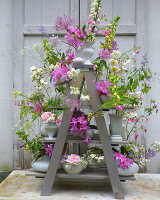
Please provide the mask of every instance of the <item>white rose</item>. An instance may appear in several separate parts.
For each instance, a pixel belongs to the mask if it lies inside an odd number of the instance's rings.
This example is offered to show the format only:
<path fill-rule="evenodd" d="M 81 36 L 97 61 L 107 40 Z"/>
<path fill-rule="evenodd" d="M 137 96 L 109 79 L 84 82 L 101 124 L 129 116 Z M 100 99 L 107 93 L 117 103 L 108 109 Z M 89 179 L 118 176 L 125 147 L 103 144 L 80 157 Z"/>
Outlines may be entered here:
<path fill-rule="evenodd" d="M 111 57 L 115 59 L 119 59 L 121 55 L 121 52 L 118 50 L 113 50 L 112 55 L 111 53 Z"/>

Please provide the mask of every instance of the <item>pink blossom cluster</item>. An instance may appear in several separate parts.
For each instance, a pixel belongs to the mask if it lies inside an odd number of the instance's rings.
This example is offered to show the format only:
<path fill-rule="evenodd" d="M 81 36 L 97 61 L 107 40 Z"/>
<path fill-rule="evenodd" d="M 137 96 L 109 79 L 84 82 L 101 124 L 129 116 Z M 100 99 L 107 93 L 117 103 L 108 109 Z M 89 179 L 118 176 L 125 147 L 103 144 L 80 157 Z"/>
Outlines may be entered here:
<path fill-rule="evenodd" d="M 117 160 L 118 167 L 123 169 L 128 168 L 133 164 L 133 160 L 128 158 L 126 158 L 126 155 L 122 155 L 120 151 L 118 152 L 114 152 L 114 158 L 116 162 Z"/>
<path fill-rule="evenodd" d="M 81 163 L 81 159 L 79 155 L 73 154 L 69 155 L 64 155 L 61 161 L 61 163 L 69 163 L 74 165 L 79 164 Z"/>
<path fill-rule="evenodd" d="M 41 117 L 45 123 L 50 122 L 52 118 L 52 113 L 50 112 L 44 112 L 41 116 Z"/>
<path fill-rule="evenodd" d="M 101 51 L 97 54 L 99 55 L 101 60 L 102 60 L 106 59 L 111 58 L 111 54 L 113 51 L 114 50 L 118 50 L 117 46 L 117 42 L 116 41 L 112 41 L 112 46 L 110 50 L 107 46 L 105 49 L 101 49 Z"/>
<path fill-rule="evenodd" d="M 68 50 L 66 53 L 66 59 L 62 60 L 64 61 L 59 61 L 60 63 L 65 65 L 65 63 L 70 64 L 73 66 L 73 60 L 75 57 L 74 51 Z"/>
<path fill-rule="evenodd" d="M 67 31 L 67 32 L 64 37 L 70 45 L 74 46 L 74 47 L 78 48 L 83 46 L 83 40 L 86 39 L 87 35 L 87 34 L 83 32 L 83 30 L 78 27 L 68 26 Z"/>
<path fill-rule="evenodd" d="M 139 120 L 139 118 L 130 118 L 128 121 L 132 123 L 140 121 Z"/>
<path fill-rule="evenodd" d="M 67 26 L 70 26 L 74 24 L 75 22 L 76 21 L 69 16 L 64 16 L 64 20 L 63 18 L 58 16 L 58 19 L 57 17 L 55 27 L 56 31 L 65 30 L 69 27 Z"/>
<path fill-rule="evenodd" d="M 117 105 L 116 108 L 117 111 L 122 112 L 123 112 L 124 106 L 125 105 Z"/>
<path fill-rule="evenodd" d="M 80 112 L 82 111 L 76 109 L 74 112 L 72 119 L 70 123 L 70 131 L 73 132 L 74 135 L 79 134 L 81 136 L 86 133 L 88 132 L 86 131 L 90 129 L 89 124 L 87 117 L 88 116 L 83 113 L 85 112 Z"/>
<path fill-rule="evenodd" d="M 54 85 L 65 82 L 68 82 L 69 80 L 69 75 L 68 77 L 67 72 L 70 70 L 66 67 L 67 66 L 61 65 L 57 67 L 56 67 L 52 73 L 51 74 L 53 82 Z"/>
<path fill-rule="evenodd" d="M 54 147 L 54 144 L 52 144 L 44 143 L 45 151 L 45 155 L 46 155 L 50 156 L 48 157 L 51 158 Z"/>
<path fill-rule="evenodd" d="M 74 111 L 75 108 L 79 109 L 80 108 L 80 104 L 78 99 L 76 96 L 73 100 L 69 99 L 66 99 L 66 103 L 68 108 L 70 108 L 71 111 Z"/>
<path fill-rule="evenodd" d="M 20 101 L 16 101 L 15 100 L 14 105 L 19 106 L 21 105 L 21 102 Z M 26 103 L 26 106 L 30 105 L 30 102 L 28 101 L 26 101 L 25 105 Z"/>
<path fill-rule="evenodd" d="M 66 162 L 73 164 L 79 164 L 81 160 L 79 155 L 73 154 L 70 155 L 69 154 L 66 160 Z"/>
<path fill-rule="evenodd" d="M 36 103 L 35 103 L 33 107 L 33 108 L 38 114 L 42 114 L 41 113 L 45 107 L 44 107 L 43 103 L 45 102 L 41 101 Z"/>
<path fill-rule="evenodd" d="M 20 101 L 16 101 L 15 100 L 14 105 L 19 106 L 21 105 L 21 102 Z"/>
<path fill-rule="evenodd" d="M 110 95 L 108 85 L 112 86 L 113 84 L 109 81 L 111 80 L 103 80 L 105 81 L 101 81 L 96 84 L 98 85 L 96 85 L 99 96 L 103 95 L 107 95 L 106 96 L 110 97 Z"/>

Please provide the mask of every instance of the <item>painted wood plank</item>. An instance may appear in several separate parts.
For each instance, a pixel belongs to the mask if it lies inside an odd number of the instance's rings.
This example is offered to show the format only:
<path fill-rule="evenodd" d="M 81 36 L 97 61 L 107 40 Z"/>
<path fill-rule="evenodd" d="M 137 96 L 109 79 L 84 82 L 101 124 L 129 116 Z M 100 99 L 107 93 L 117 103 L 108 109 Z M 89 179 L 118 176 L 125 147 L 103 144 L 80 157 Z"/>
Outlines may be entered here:
<path fill-rule="evenodd" d="M 119 23 L 122 24 L 134 24 L 136 23 L 135 18 L 136 20 L 135 16 L 136 10 L 135 11 L 136 7 L 136 3 L 135 0 L 114 0 L 113 3 L 114 1 L 113 10 L 113 15 L 114 17 L 119 16 L 121 17 Z"/>
<path fill-rule="evenodd" d="M 23 37 L 22 30 L 24 19 L 24 14 L 23 16 L 24 8 L 24 1 L 20 0 L 15 0 L 14 3 L 14 10 L 16 11 L 14 17 L 14 41 L 13 46 L 14 44 L 14 49 L 13 53 L 14 58 L 13 61 L 14 61 L 13 65 L 14 69 L 13 86 L 13 90 L 22 91 L 23 91 L 23 81 L 22 76 L 24 68 L 22 67 L 23 65 L 23 58 L 20 53 L 23 47 L 24 35 Z M 14 153 L 13 154 L 13 167 L 14 169 L 21 168 L 23 169 L 25 167 L 24 165 L 24 161 L 23 150 L 18 151 L 16 145 L 17 137 L 17 136 L 14 131 L 13 136 L 13 143 L 14 141 L 13 149 Z M 13 124 L 17 124 L 17 123 L 19 120 L 19 108 L 15 106 L 14 105 L 13 110 L 14 115 Z"/>
<path fill-rule="evenodd" d="M 60 17 L 64 17 L 64 15 L 70 15 L 74 20 L 75 18 L 75 23 L 78 24 L 79 22 L 79 15 L 78 0 L 73 1 L 73 0 L 54 0 L 47 0 L 47 2 L 46 4 L 46 0 L 42 0 L 42 25 L 52 25 L 52 28 L 55 25 L 57 17 L 60 16 Z"/>
<path fill-rule="evenodd" d="M 102 117 L 102 114 L 101 111 L 99 116 L 95 118 L 97 126 L 99 133 L 100 139 L 102 146 L 103 151 L 109 175 L 113 191 L 115 198 L 122 198 L 123 200 L 124 196 L 123 191 L 118 174 L 117 168 L 116 167 L 116 163 L 115 163 L 112 149 L 111 144 L 109 137 L 107 128 L 105 122 L 104 117 Z M 88 71 L 90 72 L 86 72 L 86 80 L 87 88 L 91 88 L 88 91 L 89 95 L 94 97 L 92 99 L 91 97 L 91 102 L 94 112 L 98 111 L 100 105 L 101 105 L 97 90 L 95 84 L 93 84 L 94 74 L 93 75 L 93 70 Z"/>
<path fill-rule="evenodd" d="M 117 29 L 116 35 L 136 35 L 137 33 L 137 27 L 134 23 L 134 25 L 125 24 L 125 25 L 120 24 Z M 41 26 L 37 25 L 24 25 L 23 28 L 23 34 L 27 36 L 33 35 L 37 36 L 41 35 L 45 35 L 44 34 L 41 29 Z M 60 35 L 64 36 L 65 32 L 66 31 L 56 32 L 56 31 L 53 27 L 53 25 L 43 25 L 44 30 L 50 35 L 54 34 L 55 35 Z M 102 33 L 102 31 L 99 31 L 97 35 L 98 36 L 100 36 Z M 104 25 L 100 25 L 100 28 L 104 28 L 105 27 Z"/>
<path fill-rule="evenodd" d="M 24 1 L 24 24 L 31 25 L 41 25 L 41 18 L 42 14 L 41 12 L 42 8 L 41 7 L 42 1 L 40 0 L 22 0 L 20 1 Z"/>

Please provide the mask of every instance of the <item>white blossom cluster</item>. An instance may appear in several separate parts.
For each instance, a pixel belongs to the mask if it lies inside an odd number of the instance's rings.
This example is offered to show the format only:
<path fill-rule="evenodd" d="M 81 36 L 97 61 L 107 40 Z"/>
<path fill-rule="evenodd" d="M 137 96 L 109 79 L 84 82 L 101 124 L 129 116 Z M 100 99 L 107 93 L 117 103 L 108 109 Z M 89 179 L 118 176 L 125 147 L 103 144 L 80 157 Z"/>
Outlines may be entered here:
<path fill-rule="evenodd" d="M 32 81 L 36 81 L 37 83 L 37 85 L 35 85 L 35 88 L 39 89 L 43 89 L 42 88 L 43 85 L 47 85 L 48 83 L 44 78 L 44 74 L 45 74 L 44 70 L 41 68 L 36 68 L 35 66 L 31 66 L 33 67 L 30 67 L 30 77 Z"/>
<path fill-rule="evenodd" d="M 115 73 L 122 73 L 127 71 L 128 69 L 128 67 L 130 63 L 130 59 L 127 59 L 122 62 L 120 61 L 121 53 L 119 50 L 113 50 L 113 52 L 111 54 L 111 60 L 110 58 L 109 62 L 111 66 L 111 71 Z"/>
<path fill-rule="evenodd" d="M 89 17 L 90 18 L 94 18 L 96 16 L 97 12 L 96 13 L 96 8 L 98 5 L 98 0 L 94 0 L 94 1 L 91 5 L 91 11 Z M 100 18 L 98 18 L 97 21 L 97 23 L 100 23 Z M 101 7 L 98 8 L 99 12 L 101 11 Z"/>
<path fill-rule="evenodd" d="M 80 98 L 82 101 L 89 101 L 90 99 L 91 98 L 87 95 L 83 95 L 83 93 Z"/>
<path fill-rule="evenodd" d="M 67 76 L 68 75 L 70 79 L 72 79 L 78 76 L 80 72 L 80 69 L 75 70 L 74 68 L 71 68 L 71 70 L 67 72 Z"/>
<path fill-rule="evenodd" d="M 76 95 L 80 94 L 79 88 L 77 87 L 71 86 L 70 89 L 70 94 Z"/>
<path fill-rule="evenodd" d="M 104 162 L 104 156 L 101 156 L 97 154 L 91 154 L 89 155 L 88 155 L 86 160 L 89 164 L 97 162 L 97 163 L 101 163 Z"/>

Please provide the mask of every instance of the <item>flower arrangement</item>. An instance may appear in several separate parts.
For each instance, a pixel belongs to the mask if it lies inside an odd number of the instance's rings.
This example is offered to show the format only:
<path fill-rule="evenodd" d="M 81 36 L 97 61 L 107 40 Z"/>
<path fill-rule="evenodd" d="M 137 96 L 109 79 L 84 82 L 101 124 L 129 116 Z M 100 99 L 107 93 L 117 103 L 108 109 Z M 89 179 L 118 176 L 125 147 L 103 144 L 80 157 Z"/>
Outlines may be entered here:
<path fill-rule="evenodd" d="M 30 95 L 26 95 L 21 92 L 15 90 L 13 93 L 16 99 L 15 104 L 19 107 L 20 125 L 16 132 L 20 139 L 24 143 L 20 146 L 31 151 L 35 157 L 44 154 L 46 148 L 51 149 L 38 141 L 39 133 L 35 133 L 35 138 L 29 142 L 29 135 L 33 134 L 33 123 L 40 118 L 46 123 L 61 123 L 60 114 L 69 109 L 74 112 L 69 129 L 74 135 L 85 135 L 84 142 L 88 142 L 92 139 L 88 135 L 88 131 L 92 128 L 90 122 L 93 116 L 98 116 L 99 112 L 106 108 L 112 108 L 117 115 L 125 114 L 124 123 L 128 124 L 127 139 L 130 140 L 130 145 L 126 147 L 126 152 L 121 147 L 121 153 L 126 155 L 115 153 L 115 159 L 123 162 L 118 166 L 127 167 L 132 163 L 128 158 L 138 159 L 133 143 L 137 147 L 141 153 L 145 150 L 138 143 L 138 138 L 141 134 L 141 131 L 146 133 L 145 121 L 149 121 L 149 117 L 154 111 L 158 112 L 158 102 L 152 99 L 148 108 L 144 106 L 145 95 L 150 91 L 151 87 L 150 82 L 152 74 L 150 70 L 146 56 L 142 57 L 142 62 L 138 62 L 138 56 L 141 54 L 140 47 L 134 47 L 130 50 L 126 50 L 125 52 L 121 52 L 115 39 L 115 36 L 120 16 L 115 17 L 105 28 L 99 28 L 99 24 L 103 16 L 101 14 L 101 0 L 95 0 L 91 5 L 91 9 L 87 24 L 82 27 L 74 26 L 74 21 L 70 16 L 58 17 L 55 26 L 56 31 L 65 30 L 64 40 L 61 40 L 56 36 L 45 37 L 41 44 L 35 44 L 30 48 L 25 48 L 22 53 L 28 56 L 27 52 L 31 53 L 31 57 L 37 59 L 32 53 L 33 49 L 41 58 L 39 66 L 30 66 L 30 77 L 34 87 L 34 91 Z M 80 74 L 80 70 L 73 67 L 73 61 L 75 57 L 74 51 L 84 47 L 88 41 L 95 42 L 97 32 L 102 29 L 103 40 L 100 44 L 100 48 L 97 56 L 93 62 L 93 67 L 95 78 L 93 82 L 97 89 L 99 96 L 105 95 L 107 98 L 106 102 L 99 106 L 99 110 L 95 113 L 86 114 L 80 110 L 80 103 L 79 99 L 90 101 L 91 97 L 88 95 L 87 90 L 80 91 L 76 84 Z M 60 50 L 58 46 L 61 42 L 66 43 L 71 47 L 65 51 Z M 144 110 L 144 115 L 133 114 L 141 109 Z M 148 158 L 146 156 L 151 154 L 149 148 L 142 157 Z M 102 156 L 96 156 L 92 153 L 90 159 L 97 159 Z M 105 78 L 101 80 L 102 74 L 105 74 Z M 152 148 L 152 150 L 158 152 L 159 150 Z M 70 98 L 70 95 L 75 96 L 75 98 Z M 132 110 L 126 110 L 130 106 Z M 107 17 L 104 21 L 107 22 Z M 75 156 L 72 155 L 69 159 Z M 131 151 L 132 147 L 134 151 Z"/>

